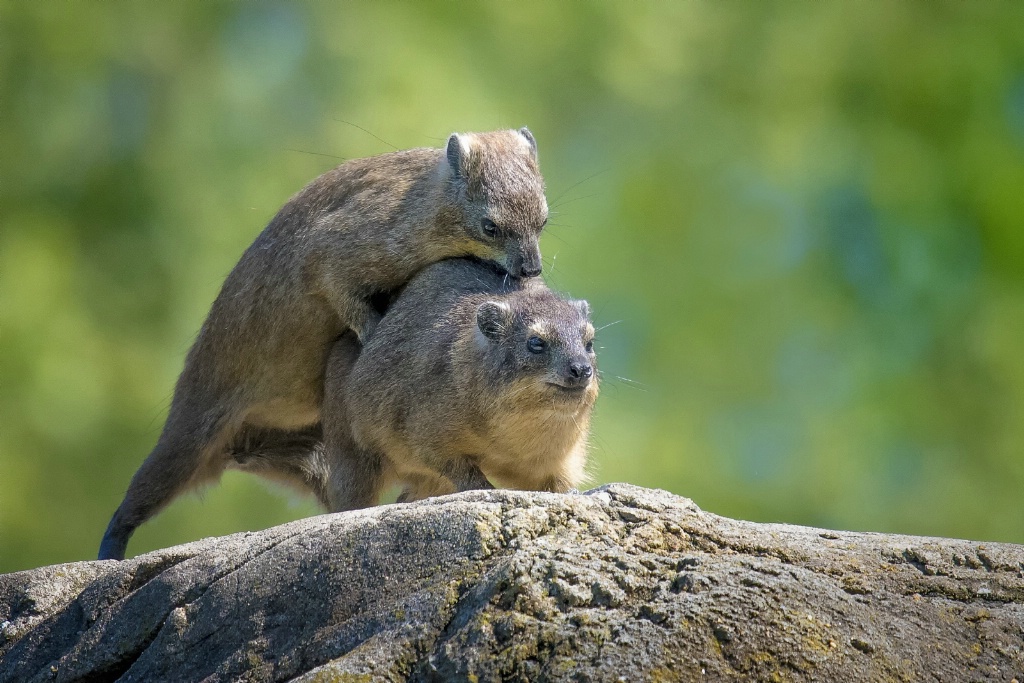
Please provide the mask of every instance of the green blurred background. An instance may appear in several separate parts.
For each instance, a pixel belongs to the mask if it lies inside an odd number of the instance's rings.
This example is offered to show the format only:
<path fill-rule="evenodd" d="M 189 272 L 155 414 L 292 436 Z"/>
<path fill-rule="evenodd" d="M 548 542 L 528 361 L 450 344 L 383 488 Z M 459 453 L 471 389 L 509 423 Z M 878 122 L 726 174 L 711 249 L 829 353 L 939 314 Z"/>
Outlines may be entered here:
<path fill-rule="evenodd" d="M 537 136 L 553 214 L 543 245 L 551 285 L 590 300 L 597 319 L 604 383 L 593 426 L 593 482 L 622 481 L 669 489 L 716 513 L 756 520 L 1024 542 L 1024 5 L 1017 3 L 511 3 L 25 3 L 0 5 L 0 572 L 93 557 L 103 530 L 134 471 L 156 440 L 183 357 L 226 273 L 281 204 L 305 183 L 343 159 L 441 143 L 450 132 L 527 125 Z M 315 513 L 313 504 L 236 473 L 200 497 L 186 496 L 136 534 L 131 554 L 215 534 L 260 528 Z"/>

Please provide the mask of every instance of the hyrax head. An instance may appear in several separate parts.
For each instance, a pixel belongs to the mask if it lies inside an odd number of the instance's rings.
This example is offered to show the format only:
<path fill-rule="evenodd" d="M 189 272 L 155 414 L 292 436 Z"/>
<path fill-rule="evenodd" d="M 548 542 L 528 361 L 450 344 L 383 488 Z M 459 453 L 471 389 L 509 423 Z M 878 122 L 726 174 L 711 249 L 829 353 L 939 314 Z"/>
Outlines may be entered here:
<path fill-rule="evenodd" d="M 549 216 L 542 177 L 539 171 L 536 141 L 528 129 L 524 127 L 518 130 L 505 130 L 486 133 L 453 133 L 447 142 L 446 155 L 460 213 L 460 220 L 473 255 L 502 265 L 507 272 L 516 277 L 535 277 L 542 271 L 538 237 Z"/>
<path fill-rule="evenodd" d="M 525 400 L 543 400 L 545 404 L 561 401 L 592 404 L 598 392 L 597 368 L 593 342 L 595 330 L 589 319 L 589 306 L 584 300 L 564 300 L 547 290 L 526 290 L 479 304 L 476 311 L 478 340 L 487 358 L 485 364 L 497 385 L 506 384 Z"/>

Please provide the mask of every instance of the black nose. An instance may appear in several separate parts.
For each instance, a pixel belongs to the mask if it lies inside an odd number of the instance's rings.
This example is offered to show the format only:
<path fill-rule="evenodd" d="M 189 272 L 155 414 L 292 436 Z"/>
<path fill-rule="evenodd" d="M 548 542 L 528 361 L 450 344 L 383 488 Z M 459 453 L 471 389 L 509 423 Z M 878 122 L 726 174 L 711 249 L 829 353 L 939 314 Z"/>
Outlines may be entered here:
<path fill-rule="evenodd" d="M 524 265 L 521 269 L 521 277 L 535 277 L 540 275 L 542 271 L 541 265 L 531 266 Z"/>
<path fill-rule="evenodd" d="M 593 373 L 593 367 L 588 363 L 574 362 L 570 364 L 569 371 L 571 376 L 576 379 L 586 379 L 591 377 Z"/>

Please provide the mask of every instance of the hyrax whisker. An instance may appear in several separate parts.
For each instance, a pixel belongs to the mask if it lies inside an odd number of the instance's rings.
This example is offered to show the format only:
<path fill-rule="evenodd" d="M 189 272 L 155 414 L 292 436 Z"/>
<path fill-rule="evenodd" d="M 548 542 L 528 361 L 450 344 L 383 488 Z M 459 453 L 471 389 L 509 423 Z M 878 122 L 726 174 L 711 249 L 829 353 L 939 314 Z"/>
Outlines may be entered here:
<path fill-rule="evenodd" d="M 325 157 L 340 160 L 345 161 L 349 158 L 323 153 L 297 149 L 291 148 L 283 148 L 287 151 L 312 155 Z"/>
<path fill-rule="evenodd" d="M 398 152 L 399 148 L 391 143 L 384 140 L 365 128 L 354 123 L 338 118 L 334 118 L 333 120 L 340 122 L 355 128 L 364 132 L 385 145 Z"/>
<path fill-rule="evenodd" d="M 550 203 L 554 205 L 571 190 L 611 170 L 611 166 L 589 176 L 568 187 L 556 196 Z"/>
<path fill-rule="evenodd" d="M 596 197 L 601 195 L 596 193 L 591 195 L 587 195 L 570 199 L 568 199 L 557 204 L 553 204 L 554 207 L 563 207 L 569 204 L 579 201 Z"/>

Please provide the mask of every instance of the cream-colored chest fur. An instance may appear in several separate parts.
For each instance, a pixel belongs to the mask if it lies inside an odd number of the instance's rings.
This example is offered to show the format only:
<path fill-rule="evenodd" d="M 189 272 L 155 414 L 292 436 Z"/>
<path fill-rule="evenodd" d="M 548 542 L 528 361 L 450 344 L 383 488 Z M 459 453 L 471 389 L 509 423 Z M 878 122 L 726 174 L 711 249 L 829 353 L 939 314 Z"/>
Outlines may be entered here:
<path fill-rule="evenodd" d="M 476 435 L 475 453 L 482 471 L 488 476 L 507 486 L 524 489 L 565 490 L 576 487 L 585 476 L 586 440 L 589 423 L 589 408 L 579 407 L 567 410 L 565 406 L 524 409 L 520 406 L 499 412 L 490 422 L 484 433 Z"/>

